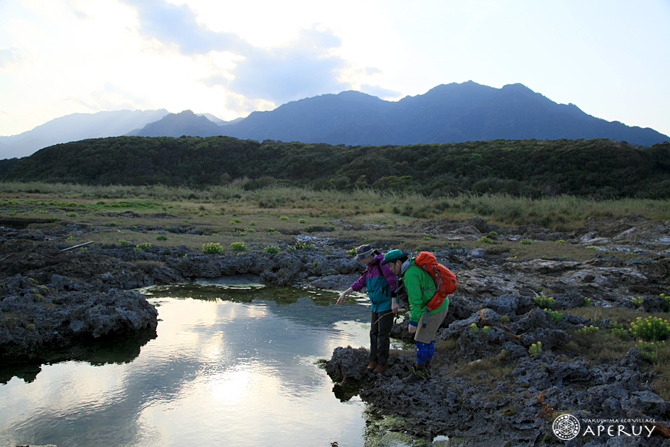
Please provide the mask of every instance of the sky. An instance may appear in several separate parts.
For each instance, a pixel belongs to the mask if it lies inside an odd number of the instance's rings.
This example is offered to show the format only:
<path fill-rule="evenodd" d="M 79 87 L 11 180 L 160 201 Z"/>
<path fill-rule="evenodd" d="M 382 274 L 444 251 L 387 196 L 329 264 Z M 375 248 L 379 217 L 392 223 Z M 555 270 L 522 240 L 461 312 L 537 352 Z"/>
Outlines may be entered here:
<path fill-rule="evenodd" d="M 437 85 L 470 81 L 497 88 L 518 82 L 558 103 L 573 103 L 590 115 L 632 126 L 649 127 L 670 136 L 670 0 L 496 0 L 340 0 L 336 1 L 257 0 L 0 0 L 0 136 L 14 135 L 66 114 L 121 110 L 152 110 L 164 108 L 173 113 L 188 109 L 230 120 L 261 110 L 271 110 L 287 102 L 319 95 L 355 89 L 390 101 L 425 93 Z"/>

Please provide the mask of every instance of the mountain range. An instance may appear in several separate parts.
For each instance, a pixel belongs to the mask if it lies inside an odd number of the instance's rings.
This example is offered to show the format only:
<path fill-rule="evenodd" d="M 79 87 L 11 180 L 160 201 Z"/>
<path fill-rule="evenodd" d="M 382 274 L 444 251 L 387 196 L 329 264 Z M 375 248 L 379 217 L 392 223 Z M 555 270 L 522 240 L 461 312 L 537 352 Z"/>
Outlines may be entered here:
<path fill-rule="evenodd" d="M 150 123 L 157 121 L 169 114 L 166 109 L 144 111 L 138 110 L 133 111 L 127 110 L 98 112 L 93 114 L 77 113 L 68 115 L 54 119 L 23 133 L 11 136 L 0 136 L 0 158 L 10 158 L 27 156 L 42 148 L 57 144 L 86 139 L 123 135 L 145 126 Z"/>
<path fill-rule="evenodd" d="M 271 111 L 251 113 L 247 118 L 226 122 L 209 114 L 197 115 L 189 110 L 176 114 L 169 113 L 165 110 L 101 112 L 94 114 L 73 114 L 53 120 L 28 132 L 9 137 L 0 137 L 0 158 L 28 156 L 42 147 L 69 141 L 118 135 L 139 136 L 224 136 L 261 141 L 270 140 L 352 145 L 400 145 L 494 140 L 499 139 L 537 139 L 541 140 L 606 138 L 646 146 L 670 140 L 668 136 L 649 128 L 631 127 L 617 121 L 611 122 L 588 115 L 573 104 L 558 104 L 521 84 L 510 84 L 499 89 L 470 82 L 438 85 L 422 95 L 408 96 L 396 102 L 388 101 L 356 91 L 350 91 L 313 97 L 287 103 Z"/>

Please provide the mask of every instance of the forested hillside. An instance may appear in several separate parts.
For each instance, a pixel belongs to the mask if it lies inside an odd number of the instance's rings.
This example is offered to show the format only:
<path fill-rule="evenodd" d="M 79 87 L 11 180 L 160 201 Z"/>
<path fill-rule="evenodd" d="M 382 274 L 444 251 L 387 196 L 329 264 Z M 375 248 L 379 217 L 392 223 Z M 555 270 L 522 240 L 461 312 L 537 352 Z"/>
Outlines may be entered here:
<path fill-rule="evenodd" d="M 370 187 L 381 190 L 398 191 L 414 190 L 426 194 L 442 195 L 467 191 L 480 192 L 506 192 L 513 195 L 533 197 L 564 194 L 605 198 L 631 197 L 670 198 L 670 142 L 643 148 L 605 139 L 583 140 L 501 140 L 478 142 L 400 146 L 336 146 L 325 144 L 286 143 L 273 141 L 240 140 L 230 137 L 217 136 L 208 138 L 120 137 L 86 140 L 48 147 L 22 160 L 5 175 L 4 180 L 63 182 L 90 184 L 157 184 L 199 187 L 228 183 L 236 178 L 249 177 L 246 188 L 257 188 L 279 182 L 283 184 L 310 185 L 316 189 L 333 188 L 341 190 Z"/>

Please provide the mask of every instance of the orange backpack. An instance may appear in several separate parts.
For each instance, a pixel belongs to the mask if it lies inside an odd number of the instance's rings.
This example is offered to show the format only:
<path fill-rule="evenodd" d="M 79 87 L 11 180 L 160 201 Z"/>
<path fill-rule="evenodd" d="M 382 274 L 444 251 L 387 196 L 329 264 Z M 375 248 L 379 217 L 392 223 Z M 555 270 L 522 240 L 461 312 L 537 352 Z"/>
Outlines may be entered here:
<path fill-rule="evenodd" d="M 435 294 L 428 304 L 428 309 L 432 311 L 440 307 L 443 303 L 446 296 L 453 293 L 456 289 L 458 285 L 458 281 L 456 275 L 449 269 L 445 266 L 439 263 L 433 253 L 423 251 L 418 254 L 415 259 L 415 263 L 430 274 L 435 282 L 437 288 Z"/>

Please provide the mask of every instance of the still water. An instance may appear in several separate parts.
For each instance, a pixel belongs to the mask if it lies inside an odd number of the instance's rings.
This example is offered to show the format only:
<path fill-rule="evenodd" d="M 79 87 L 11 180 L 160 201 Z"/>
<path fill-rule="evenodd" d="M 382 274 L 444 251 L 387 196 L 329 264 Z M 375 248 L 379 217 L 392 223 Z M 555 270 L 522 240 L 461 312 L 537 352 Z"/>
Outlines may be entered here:
<path fill-rule="evenodd" d="M 248 446 L 361 446 L 370 440 L 370 416 L 357 396 L 343 403 L 332 394 L 333 383 L 318 363 L 318 359 L 328 359 L 337 346 L 368 346 L 369 307 L 361 303 L 335 306 L 336 294 L 285 288 L 219 285 L 184 285 L 145 290 L 149 299 L 160 310 L 157 337 L 119 353 L 119 347 L 98 350 L 88 361 L 69 361 L 47 365 L 29 382 L 14 377 L 0 387 L 0 445 L 13 447 L 22 444 L 69 446 L 210 446 L 225 445 Z"/>

